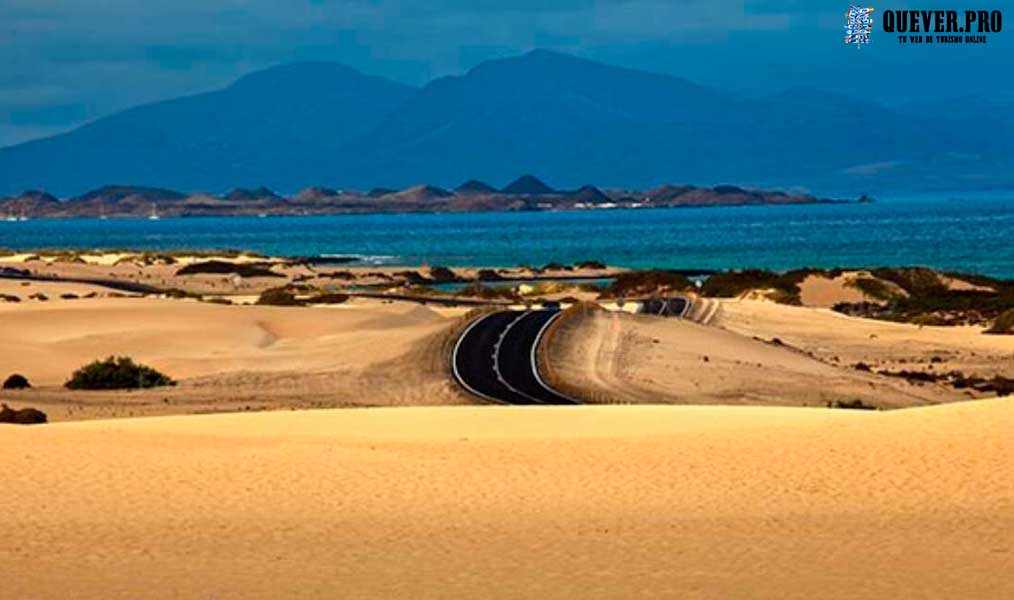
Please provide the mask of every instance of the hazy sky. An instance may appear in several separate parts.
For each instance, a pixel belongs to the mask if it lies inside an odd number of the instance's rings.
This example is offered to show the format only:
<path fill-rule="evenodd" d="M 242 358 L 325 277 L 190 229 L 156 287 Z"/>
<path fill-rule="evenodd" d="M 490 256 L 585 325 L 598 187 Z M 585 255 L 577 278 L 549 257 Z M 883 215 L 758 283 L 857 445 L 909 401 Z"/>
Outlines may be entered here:
<path fill-rule="evenodd" d="M 424 2 L 377 0 L 1 0 L 0 11 L 0 146 L 58 132 L 135 104 L 222 87 L 245 72 L 274 64 L 302 59 L 337 60 L 369 73 L 419 85 L 439 76 L 459 73 L 484 60 L 544 47 L 625 66 L 679 75 L 704 84 L 757 95 L 797 86 L 819 87 L 898 105 L 906 100 L 1014 92 L 1014 10 L 1007 12 L 1011 30 L 992 35 L 983 46 L 904 46 L 880 29 L 879 17 L 884 9 L 966 9 L 965 3 L 930 0 L 882 5 L 875 1 L 873 45 L 859 50 L 841 43 L 847 0 L 687 0 L 431 0 Z"/>

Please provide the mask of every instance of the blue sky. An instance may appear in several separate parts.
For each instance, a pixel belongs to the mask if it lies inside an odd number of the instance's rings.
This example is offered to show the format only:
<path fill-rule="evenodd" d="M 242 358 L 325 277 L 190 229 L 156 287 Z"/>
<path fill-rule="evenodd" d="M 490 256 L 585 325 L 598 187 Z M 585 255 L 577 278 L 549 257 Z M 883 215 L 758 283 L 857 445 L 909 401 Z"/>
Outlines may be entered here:
<path fill-rule="evenodd" d="M 624 66 L 674 74 L 705 84 L 749 94 L 766 94 L 793 87 L 816 87 L 893 104 L 919 99 L 987 95 L 1014 96 L 1014 32 L 993 33 L 985 46 L 903 46 L 875 25 L 872 45 L 859 51 L 842 43 L 842 24 L 848 1 L 800 0 L 570 0 L 556 1 L 432 0 L 423 3 L 386 0 L 175 0 L 171 2 L 127 0 L 2 0 L 0 12 L 0 146 L 52 134 L 135 104 L 219 88 L 246 72 L 279 63 L 307 59 L 339 61 L 366 72 L 418 85 L 440 76 L 459 73 L 482 61 L 543 47 Z M 870 1 L 877 19 L 884 9 L 965 9 L 965 3 L 936 1 L 879 3 Z"/>

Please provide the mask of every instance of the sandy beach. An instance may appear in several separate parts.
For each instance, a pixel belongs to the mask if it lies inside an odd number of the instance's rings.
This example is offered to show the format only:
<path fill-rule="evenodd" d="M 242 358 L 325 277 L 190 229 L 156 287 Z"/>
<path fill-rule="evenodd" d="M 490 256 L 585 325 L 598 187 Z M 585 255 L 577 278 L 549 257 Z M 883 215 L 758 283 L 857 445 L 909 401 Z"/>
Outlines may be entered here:
<path fill-rule="evenodd" d="M 5 576 L 1 598 L 390 598 L 394 597 L 583 598 L 649 597 L 666 598 L 1006 598 L 1014 593 L 1014 441 L 1014 405 L 1005 399 L 887 412 L 741 407 L 416 408 L 286 412 L 94 421 L 0 431 L 0 449 L 6 457 L 0 508 L 7 516 L 0 556 Z"/>

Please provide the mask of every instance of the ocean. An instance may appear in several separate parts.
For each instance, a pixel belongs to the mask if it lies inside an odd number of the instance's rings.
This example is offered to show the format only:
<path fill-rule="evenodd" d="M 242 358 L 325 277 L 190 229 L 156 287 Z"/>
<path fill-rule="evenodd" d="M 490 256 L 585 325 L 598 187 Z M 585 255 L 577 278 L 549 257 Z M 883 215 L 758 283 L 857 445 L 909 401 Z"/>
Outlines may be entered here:
<path fill-rule="evenodd" d="M 43 248 L 246 249 L 278 256 L 357 255 L 366 263 L 505 266 L 595 260 L 618 266 L 699 269 L 892 266 L 919 265 L 1014 279 L 1014 192 L 915 195 L 881 198 L 871 204 L 841 204 L 503 213 L 345 215 L 293 217 L 211 217 L 205 218 L 32 220 L 24 222 L 0 222 L 0 247 L 15 249 Z"/>

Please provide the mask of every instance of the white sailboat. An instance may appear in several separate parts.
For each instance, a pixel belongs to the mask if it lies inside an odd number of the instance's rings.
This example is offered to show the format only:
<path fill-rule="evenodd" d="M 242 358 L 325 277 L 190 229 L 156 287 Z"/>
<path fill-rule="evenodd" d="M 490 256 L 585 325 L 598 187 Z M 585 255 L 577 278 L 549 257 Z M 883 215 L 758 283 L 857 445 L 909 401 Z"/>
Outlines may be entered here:
<path fill-rule="evenodd" d="M 26 214 L 23 208 L 17 220 L 21 222 L 28 221 L 29 219 L 26 215 Z"/>
<path fill-rule="evenodd" d="M 157 208 L 155 204 L 153 202 L 151 209 L 151 213 L 148 218 L 150 220 L 159 220 L 160 218 L 157 213 Z"/>

